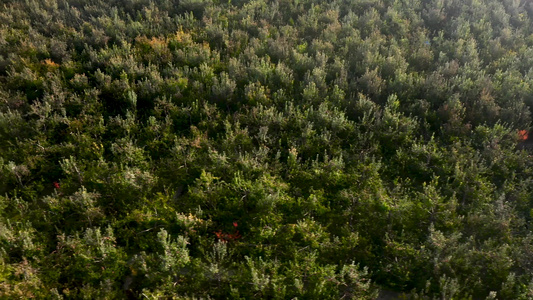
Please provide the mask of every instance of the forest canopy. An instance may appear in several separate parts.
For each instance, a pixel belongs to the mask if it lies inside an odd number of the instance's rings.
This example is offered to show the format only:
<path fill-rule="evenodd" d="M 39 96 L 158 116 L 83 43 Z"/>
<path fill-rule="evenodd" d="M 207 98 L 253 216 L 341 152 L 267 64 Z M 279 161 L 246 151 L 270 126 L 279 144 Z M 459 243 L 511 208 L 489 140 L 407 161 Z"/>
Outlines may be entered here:
<path fill-rule="evenodd" d="M 529 135 L 533 105 L 533 2 L 524 0 L 228 0 L 3 0 L 0 4 L 0 299 L 375 299 L 382 290 L 409 299 L 533 299 L 533 164 Z"/>

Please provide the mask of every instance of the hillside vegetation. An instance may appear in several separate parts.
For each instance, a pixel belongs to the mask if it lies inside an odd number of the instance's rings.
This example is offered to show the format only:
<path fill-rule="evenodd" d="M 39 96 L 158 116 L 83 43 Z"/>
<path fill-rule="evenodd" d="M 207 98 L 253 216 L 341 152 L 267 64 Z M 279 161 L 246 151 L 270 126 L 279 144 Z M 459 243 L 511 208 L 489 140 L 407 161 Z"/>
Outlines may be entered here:
<path fill-rule="evenodd" d="M 0 299 L 375 299 L 381 289 L 404 294 L 406 299 L 533 299 L 533 160 L 527 146 L 533 108 L 533 2 L 521 0 L 251 0 L 3 0 L 0 4 Z"/>

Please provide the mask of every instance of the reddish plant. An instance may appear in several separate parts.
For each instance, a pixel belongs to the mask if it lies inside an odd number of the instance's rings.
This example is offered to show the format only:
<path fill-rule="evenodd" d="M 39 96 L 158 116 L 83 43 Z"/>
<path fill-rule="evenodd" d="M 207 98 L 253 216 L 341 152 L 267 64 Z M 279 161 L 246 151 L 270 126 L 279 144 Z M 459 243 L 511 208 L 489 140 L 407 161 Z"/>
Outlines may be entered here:
<path fill-rule="evenodd" d="M 58 182 L 53 182 L 53 185 L 55 189 L 60 189 L 60 186 Z"/>
<path fill-rule="evenodd" d="M 520 130 L 519 133 L 519 139 L 522 141 L 524 141 L 528 139 L 528 131 L 526 130 Z"/>
<path fill-rule="evenodd" d="M 221 231 L 223 230 L 219 230 L 213 233 L 217 236 L 217 238 L 223 242 L 234 241 L 239 239 L 242 237 L 237 229 L 236 229 L 234 233 L 225 233 Z M 238 223 L 237 222 L 233 222 L 233 226 L 236 228 L 238 227 Z"/>

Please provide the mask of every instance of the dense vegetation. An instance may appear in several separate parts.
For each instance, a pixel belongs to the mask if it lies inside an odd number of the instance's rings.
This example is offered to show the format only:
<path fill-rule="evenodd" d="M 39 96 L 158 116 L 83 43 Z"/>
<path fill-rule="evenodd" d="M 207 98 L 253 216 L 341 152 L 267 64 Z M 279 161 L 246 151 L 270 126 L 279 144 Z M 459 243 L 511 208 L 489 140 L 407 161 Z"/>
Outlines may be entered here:
<path fill-rule="evenodd" d="M 411 299 L 533 299 L 533 159 L 520 141 L 527 140 L 533 106 L 533 3 L 523 0 L 328 0 L 229 0 L 4 0 L 0 6 L 0 298 L 72 299 L 175 298 L 255 299 L 374 299 L 380 289 L 401 292 Z"/>

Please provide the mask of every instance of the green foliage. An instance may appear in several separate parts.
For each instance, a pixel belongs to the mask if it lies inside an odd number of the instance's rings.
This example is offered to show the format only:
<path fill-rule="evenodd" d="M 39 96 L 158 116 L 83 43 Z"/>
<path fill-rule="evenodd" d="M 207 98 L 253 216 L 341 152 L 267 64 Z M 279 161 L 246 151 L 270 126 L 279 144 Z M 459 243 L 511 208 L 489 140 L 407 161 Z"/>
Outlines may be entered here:
<path fill-rule="evenodd" d="M 532 5 L 526 1 L 438 1 L 298 0 L 294 1 L 116 0 L 40 0 L 16 1 L 3 1 L 0 12 L 0 299 L 78 299 L 194 298 L 239 299 L 375 299 L 381 290 L 412 299 L 532 299 L 533 293 L 532 236 L 530 231 L 533 214 L 533 168 L 529 135 L 533 106 L 533 48 Z"/>

